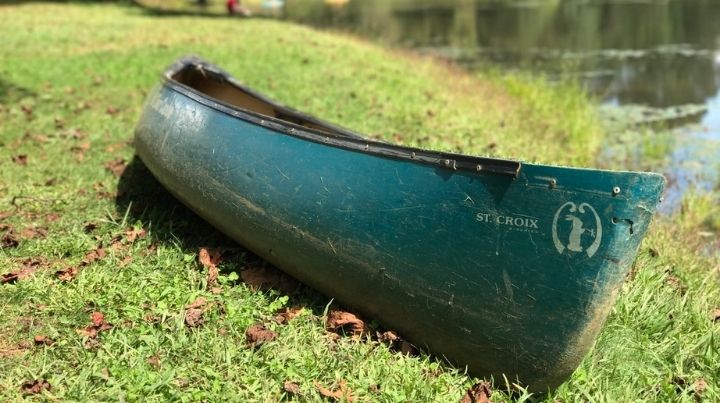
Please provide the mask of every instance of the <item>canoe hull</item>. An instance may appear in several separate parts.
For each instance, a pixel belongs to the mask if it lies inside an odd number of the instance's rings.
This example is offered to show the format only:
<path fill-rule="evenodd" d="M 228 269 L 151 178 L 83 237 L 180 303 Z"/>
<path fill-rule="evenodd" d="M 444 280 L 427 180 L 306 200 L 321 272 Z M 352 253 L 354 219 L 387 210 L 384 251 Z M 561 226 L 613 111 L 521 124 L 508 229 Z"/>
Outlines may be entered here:
<path fill-rule="evenodd" d="M 661 175 L 602 171 L 522 164 L 517 176 L 459 170 L 359 151 L 293 136 L 249 118 L 241 111 L 225 110 L 197 95 L 166 82 L 151 95 L 136 130 L 136 152 L 158 180 L 193 211 L 252 251 L 303 282 L 399 332 L 406 339 L 474 375 L 516 378 L 533 390 L 553 388 L 569 377 L 594 342 L 623 282 L 656 207 L 665 180 Z"/>

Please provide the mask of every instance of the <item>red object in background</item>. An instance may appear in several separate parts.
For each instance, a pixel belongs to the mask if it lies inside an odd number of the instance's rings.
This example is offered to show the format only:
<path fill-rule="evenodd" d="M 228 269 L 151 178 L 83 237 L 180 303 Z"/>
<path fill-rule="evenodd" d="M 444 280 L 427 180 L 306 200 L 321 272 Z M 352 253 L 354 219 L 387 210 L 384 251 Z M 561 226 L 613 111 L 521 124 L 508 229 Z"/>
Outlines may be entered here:
<path fill-rule="evenodd" d="M 238 0 L 227 0 L 226 5 L 228 13 L 228 14 L 232 15 L 235 14 L 237 5 L 238 5 Z"/>

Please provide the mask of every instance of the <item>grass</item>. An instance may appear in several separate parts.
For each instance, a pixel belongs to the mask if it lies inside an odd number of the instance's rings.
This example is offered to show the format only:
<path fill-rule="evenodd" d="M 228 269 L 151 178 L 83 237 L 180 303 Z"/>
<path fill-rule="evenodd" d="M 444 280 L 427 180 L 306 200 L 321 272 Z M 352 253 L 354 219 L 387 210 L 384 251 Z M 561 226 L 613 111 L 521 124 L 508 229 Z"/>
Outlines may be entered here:
<path fill-rule="evenodd" d="M 181 54 L 198 53 L 224 67 L 249 85 L 295 107 L 378 138 L 419 146 L 561 164 L 592 165 L 602 134 L 591 103 L 573 86 L 554 87 L 531 77 L 490 72 L 474 77 L 430 59 L 394 52 L 351 38 L 278 22 L 216 18 L 153 17 L 125 6 L 32 4 L 0 7 L 2 46 L 0 50 L 0 226 L 20 242 L 15 248 L 8 240 L 0 252 L 0 274 L 25 269 L 33 275 L 0 288 L 0 401 L 21 400 L 24 382 L 45 379 L 52 388 L 41 393 L 46 400 L 216 400 L 274 401 L 292 397 L 282 386 L 287 381 L 297 382 L 300 400 L 322 400 L 315 382 L 334 390 L 344 380 L 358 401 L 457 401 L 475 380 L 424 355 L 408 357 L 377 342 L 329 335 L 324 328 L 324 315 L 331 300 L 303 287 L 293 294 L 255 290 L 238 279 L 241 269 L 264 263 L 204 223 L 168 195 L 133 156 L 131 133 L 145 97 L 164 67 Z M 707 196 L 689 198 L 677 216 L 657 221 L 643 245 L 633 271 L 593 351 L 568 382 L 547 396 L 532 396 L 511 386 L 515 393 L 495 392 L 492 400 L 591 401 L 711 401 L 720 399 L 718 364 L 719 326 L 710 317 L 720 298 L 717 257 L 697 252 L 709 232 L 717 232 L 718 202 Z M 222 248 L 218 293 L 207 291 L 207 274 L 196 258 L 202 245 Z M 246 345 L 245 329 L 258 322 L 263 322 L 279 336 L 255 349 Z M 198 297 L 206 298 L 203 326 L 188 328 L 184 317 Z M 271 320 L 279 309 L 301 305 L 300 317 L 282 325 Z M 101 311 L 112 328 L 90 338 L 91 313 Z M 64 282 L 55 272 L 69 268 L 79 269 L 75 278 Z M 47 336 L 53 343 L 34 342 L 34 336 Z"/>

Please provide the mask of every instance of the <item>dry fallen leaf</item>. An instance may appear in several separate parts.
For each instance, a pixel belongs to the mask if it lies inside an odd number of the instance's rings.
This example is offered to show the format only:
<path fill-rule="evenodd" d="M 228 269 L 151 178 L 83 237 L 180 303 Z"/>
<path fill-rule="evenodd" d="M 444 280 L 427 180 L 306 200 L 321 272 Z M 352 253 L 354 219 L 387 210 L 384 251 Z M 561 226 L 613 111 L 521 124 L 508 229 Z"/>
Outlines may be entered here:
<path fill-rule="evenodd" d="M 91 264 L 100 259 L 104 258 L 106 254 L 105 251 L 100 244 L 97 248 L 87 253 L 81 263 L 81 266 L 86 266 Z"/>
<path fill-rule="evenodd" d="M 378 337 L 377 337 L 379 341 L 391 344 L 397 341 L 401 340 L 401 339 L 397 334 L 395 331 L 390 330 L 378 334 Z"/>
<path fill-rule="evenodd" d="M 274 289 L 286 294 L 291 294 L 298 288 L 298 283 L 296 280 L 275 268 L 255 266 L 243 269 L 240 273 L 242 280 L 252 288 L 261 290 Z"/>
<path fill-rule="evenodd" d="M 150 365 L 155 368 L 160 368 L 161 366 L 160 359 L 158 355 L 155 355 L 148 357 L 147 361 L 149 365 Z"/>
<path fill-rule="evenodd" d="M 140 228 L 142 229 L 129 228 L 131 229 L 126 230 L 125 233 L 125 238 L 129 241 L 127 242 L 133 243 L 136 239 L 140 238 L 144 238 L 147 234 L 147 230 Z"/>
<path fill-rule="evenodd" d="M 341 380 L 337 389 L 334 391 L 324 387 L 319 383 L 315 380 L 314 384 L 319 393 L 323 396 L 337 401 L 344 400 L 350 402 L 354 401 L 350 390 L 347 386 L 345 380 Z"/>
<path fill-rule="evenodd" d="M 205 267 L 216 266 L 220 264 L 222 260 L 222 258 L 220 250 L 216 248 L 200 247 L 198 254 L 198 258 L 201 264 Z"/>
<path fill-rule="evenodd" d="M 297 396 L 301 394 L 300 386 L 296 383 L 291 381 L 285 381 L 283 385 L 283 388 L 285 392 L 292 396 Z"/>
<path fill-rule="evenodd" d="M 349 312 L 336 310 L 329 312 L 326 323 L 327 329 L 337 332 L 344 330 L 350 330 L 353 335 L 361 335 L 366 332 L 367 329 L 364 322 L 358 317 L 356 315 Z"/>
<path fill-rule="evenodd" d="M 84 159 L 85 152 L 89 150 L 91 146 L 90 143 L 86 142 L 76 146 L 71 147 L 70 150 L 71 151 L 75 154 L 76 160 L 81 161 L 85 160 Z"/>
<path fill-rule="evenodd" d="M 251 347 L 257 347 L 266 342 L 272 341 L 277 337 L 276 333 L 268 329 L 262 324 L 255 324 L 247 329 L 245 333 L 246 339 L 247 344 Z"/>
<path fill-rule="evenodd" d="M 693 387 L 694 394 L 696 399 L 698 400 L 702 399 L 703 394 L 706 392 L 708 386 L 706 380 L 702 378 L 701 378 L 694 382 Z"/>
<path fill-rule="evenodd" d="M 28 395 L 39 394 L 46 390 L 48 391 L 51 390 L 51 386 L 47 380 L 43 379 L 27 381 L 22 384 L 21 389 L 22 393 Z"/>
<path fill-rule="evenodd" d="M 216 286 L 219 273 L 217 266 L 221 263 L 222 257 L 219 249 L 201 247 L 198 254 L 198 258 L 201 264 L 206 268 L 208 272 L 207 287 L 212 290 L 216 294 L 222 290 L 214 286 Z"/>
<path fill-rule="evenodd" d="M 5 248 L 16 248 L 19 244 L 19 240 L 17 236 L 13 227 L 8 225 L 4 225 L 6 226 L 0 227 L 0 231 L 4 231 L 4 233 L 0 239 L 0 247 Z"/>
<path fill-rule="evenodd" d="M 203 314 L 206 308 L 207 301 L 204 297 L 199 297 L 194 301 L 190 304 L 186 306 L 185 318 L 184 319 L 186 326 L 191 328 L 201 326 L 204 322 Z"/>
<path fill-rule="evenodd" d="M 107 162 L 104 166 L 107 170 L 111 172 L 116 176 L 121 176 L 124 172 L 127 166 L 125 160 L 121 158 Z"/>
<path fill-rule="evenodd" d="M 380 342 L 387 343 L 393 351 L 398 351 L 405 355 L 417 355 L 417 349 L 409 342 L 400 337 L 395 331 L 390 330 L 380 333 L 376 333 L 377 338 Z"/>
<path fill-rule="evenodd" d="M 492 392 L 488 383 L 484 382 L 481 382 L 474 385 L 469 389 L 467 391 L 460 400 L 460 403 L 492 403 L 490 399 Z"/>
<path fill-rule="evenodd" d="M 100 332 L 108 330 L 112 328 L 113 326 L 105 321 L 104 314 L 98 311 L 94 311 L 91 315 L 91 324 L 82 329 L 76 330 L 80 335 L 85 336 L 91 339 L 96 338 Z M 89 345 L 96 346 L 91 342 L 86 343 L 86 349 Z"/>
<path fill-rule="evenodd" d="M 44 238 L 47 234 L 47 229 L 42 227 L 28 227 L 20 232 L 20 236 L 25 239 Z"/>
<path fill-rule="evenodd" d="M 285 324 L 298 316 L 302 313 L 303 309 L 302 307 L 290 307 L 292 308 L 287 308 L 275 316 L 274 321 L 279 324 Z"/>
<path fill-rule="evenodd" d="M 22 166 L 26 166 L 28 161 L 28 159 L 27 155 L 23 154 L 19 154 L 21 155 L 12 156 L 12 161 L 17 164 Z"/>
<path fill-rule="evenodd" d="M 37 345 L 44 345 L 49 346 L 53 344 L 54 344 L 54 340 L 44 335 L 35 335 L 34 338 L 34 343 Z"/>
<path fill-rule="evenodd" d="M 48 213 L 45 218 L 47 222 L 52 222 L 57 221 L 60 217 L 60 215 L 56 213 Z"/>
<path fill-rule="evenodd" d="M 66 267 L 66 268 L 56 271 L 55 274 L 60 280 L 61 281 L 69 281 L 73 279 L 77 276 L 78 271 L 77 267 Z"/>
<path fill-rule="evenodd" d="M 202 308 L 207 304 L 207 300 L 203 297 L 198 297 L 198 298 L 188 305 L 187 304 L 186 309 L 195 309 Z"/>
<path fill-rule="evenodd" d="M 720 322 L 720 308 L 715 308 L 712 314 L 712 318 L 713 322 Z"/>
<path fill-rule="evenodd" d="M 44 261 L 40 259 L 34 259 L 28 258 L 23 260 L 21 268 L 17 270 L 4 274 L 0 276 L 0 284 L 11 283 L 21 280 L 25 280 L 31 276 L 43 265 Z"/>

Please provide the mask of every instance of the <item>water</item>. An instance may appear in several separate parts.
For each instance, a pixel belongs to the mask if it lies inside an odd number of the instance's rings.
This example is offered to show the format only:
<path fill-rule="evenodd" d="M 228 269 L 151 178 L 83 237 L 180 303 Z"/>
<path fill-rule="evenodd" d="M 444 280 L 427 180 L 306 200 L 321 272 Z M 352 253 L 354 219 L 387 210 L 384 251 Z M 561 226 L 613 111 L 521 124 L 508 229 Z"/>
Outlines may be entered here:
<path fill-rule="evenodd" d="M 669 182 L 664 211 L 671 211 L 677 207 L 683 194 L 694 187 L 710 192 L 718 186 L 720 167 L 720 0 L 611 1 L 607 0 L 502 1 L 464 0 L 288 0 L 275 2 L 275 16 L 318 27 L 344 30 L 388 44 L 413 49 L 450 59 L 472 70 L 490 62 L 506 68 L 542 72 L 552 77 L 574 77 L 607 106 L 626 107 L 640 105 L 648 107 L 653 115 L 673 126 L 673 143 L 662 162 L 649 162 L 639 167 L 665 172 Z M 604 153 L 597 165 L 638 169 L 633 164 L 608 162 L 612 157 Z"/>

